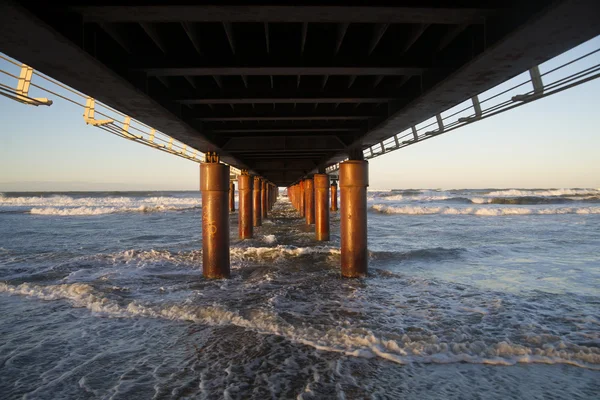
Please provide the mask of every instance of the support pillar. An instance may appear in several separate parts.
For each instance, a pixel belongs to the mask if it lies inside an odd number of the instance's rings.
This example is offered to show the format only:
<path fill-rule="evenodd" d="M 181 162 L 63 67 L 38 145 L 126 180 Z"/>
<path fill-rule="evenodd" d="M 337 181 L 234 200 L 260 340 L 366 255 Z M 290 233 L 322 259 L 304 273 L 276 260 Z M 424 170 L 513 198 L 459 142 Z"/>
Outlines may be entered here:
<path fill-rule="evenodd" d="M 368 176 L 368 162 L 363 160 L 349 160 L 340 164 L 340 174 L 339 178 L 341 207 L 340 214 L 341 240 L 341 273 L 343 277 L 362 277 L 367 275 L 368 265 L 367 234 L 367 198 Z"/>
<path fill-rule="evenodd" d="M 330 239 L 329 202 L 329 178 L 327 174 L 316 174 L 314 177 L 315 199 L 315 236 L 317 241 L 329 241 Z"/>
<path fill-rule="evenodd" d="M 230 212 L 234 212 L 235 210 L 235 185 L 233 181 L 230 181 L 229 190 L 229 204 Z"/>
<path fill-rule="evenodd" d="M 299 195 L 299 210 L 301 217 L 305 217 L 305 179 L 301 180 L 299 186 L 300 186 Z"/>
<path fill-rule="evenodd" d="M 292 202 L 294 207 L 298 212 L 299 208 L 297 195 L 298 189 L 298 185 L 296 184 L 291 187 L 292 191 L 291 192 L 292 198 Z"/>
<path fill-rule="evenodd" d="M 249 239 L 253 237 L 253 206 L 252 202 L 253 188 L 253 180 L 247 173 L 243 173 L 238 177 L 239 195 L 239 216 L 238 220 L 239 224 L 239 239 Z"/>
<path fill-rule="evenodd" d="M 315 216 L 314 193 L 314 185 L 313 178 L 309 178 L 305 180 L 305 210 L 306 224 L 310 225 L 315 223 Z"/>
<path fill-rule="evenodd" d="M 253 194 L 253 226 L 257 227 L 262 225 L 262 207 L 261 202 L 262 198 L 261 196 L 262 180 L 258 177 L 254 177 Z"/>
<path fill-rule="evenodd" d="M 262 183 L 262 190 L 261 188 L 262 194 L 262 218 L 265 219 L 268 217 L 268 194 L 267 196 L 268 190 L 268 183 L 263 178 Z"/>
<path fill-rule="evenodd" d="M 202 194 L 202 227 L 203 249 L 202 257 L 203 261 L 203 275 L 207 278 L 226 278 L 230 277 L 229 222 L 228 204 L 230 167 L 220 163 L 217 155 L 213 153 L 207 153 L 207 162 L 200 164 L 200 186 Z"/>
<path fill-rule="evenodd" d="M 333 180 L 331 184 L 331 211 L 338 211 L 337 198 L 337 184 L 335 180 Z"/>

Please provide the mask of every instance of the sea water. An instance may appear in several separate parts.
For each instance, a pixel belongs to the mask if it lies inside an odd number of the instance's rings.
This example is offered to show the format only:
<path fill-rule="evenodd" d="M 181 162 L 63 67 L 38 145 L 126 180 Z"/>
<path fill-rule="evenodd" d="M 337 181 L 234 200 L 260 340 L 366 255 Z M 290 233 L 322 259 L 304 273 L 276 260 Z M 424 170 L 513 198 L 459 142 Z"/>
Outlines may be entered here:
<path fill-rule="evenodd" d="M 170 398 L 313 399 L 485 398 L 572 399 L 596 398 L 600 392 L 600 189 L 489 189 L 485 190 L 396 190 L 368 192 L 369 278 L 357 280 L 340 279 L 339 213 L 332 213 L 332 241 L 320 243 L 283 196 L 251 240 L 237 240 L 237 212 L 231 215 L 231 280 L 204 280 L 201 267 L 201 200 L 199 192 L 0 193 L 0 399 L 38 399 L 91 398 L 132 399 Z"/>

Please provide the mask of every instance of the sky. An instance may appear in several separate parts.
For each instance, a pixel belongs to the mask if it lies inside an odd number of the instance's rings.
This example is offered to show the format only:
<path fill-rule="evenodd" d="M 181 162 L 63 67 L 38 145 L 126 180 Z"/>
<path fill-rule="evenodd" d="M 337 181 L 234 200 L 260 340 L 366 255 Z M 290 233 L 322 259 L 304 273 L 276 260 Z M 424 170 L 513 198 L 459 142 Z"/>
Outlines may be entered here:
<path fill-rule="evenodd" d="M 369 163 L 371 189 L 416 188 L 550 188 L 577 187 L 600 188 L 600 78 L 590 82 L 444 134 L 373 159 Z M 58 98 L 51 107 L 36 107 L 24 105 L 0 96 L 0 191 L 132 190 L 199 190 L 199 167 L 197 163 L 120 138 L 84 123 L 81 108 Z M 600 48 L 600 36 L 542 65 L 542 73 L 570 58 Z M 481 100 L 527 78 L 526 73 L 481 96 Z M 588 66 L 600 63 L 600 52 L 585 60 Z M 16 72 L 13 67 L 0 59 L 0 69 Z M 6 76 L 0 75 L 0 83 L 13 84 Z M 556 74 L 571 74 L 575 69 L 566 68 Z M 529 90 L 528 86 L 507 95 L 510 96 Z"/>

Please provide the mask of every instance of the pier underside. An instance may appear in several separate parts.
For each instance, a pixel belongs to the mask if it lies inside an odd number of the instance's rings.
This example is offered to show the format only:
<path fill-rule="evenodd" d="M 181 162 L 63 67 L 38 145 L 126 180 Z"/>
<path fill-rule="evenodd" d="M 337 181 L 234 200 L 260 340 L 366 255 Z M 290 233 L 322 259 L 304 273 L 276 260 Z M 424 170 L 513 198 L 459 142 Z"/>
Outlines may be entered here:
<path fill-rule="evenodd" d="M 201 166 L 204 277 L 225 278 L 230 276 L 229 239 L 229 212 L 235 212 L 235 184 L 231 182 L 230 167 L 239 168 L 239 238 L 247 239 L 270 217 L 279 193 L 277 187 L 287 187 L 291 203 L 308 226 L 314 225 L 315 240 L 330 240 L 329 211 L 337 212 L 337 185 L 324 173 L 339 162 L 341 271 L 343 277 L 361 277 L 367 275 L 367 208 L 368 166 L 362 151 L 378 143 L 384 154 L 384 141 L 394 138 L 399 149 L 397 133 L 412 127 L 415 143 L 419 141 L 414 125 L 436 116 L 440 134 L 445 130 L 440 113 L 470 98 L 482 114 L 477 95 L 529 69 L 538 97 L 543 89 L 537 65 L 600 34 L 600 3 L 596 0 L 462 1 L 373 1 L 368 4 L 350 2 L 326 5 L 302 2 L 292 6 L 271 1 L 255 5 L 224 5 L 201 1 L 193 4 L 153 1 L 140 6 L 102 1 L 71 0 L 67 3 L 6 1 L 0 3 L 0 51 L 88 96 L 88 105 L 98 100 L 124 114 L 129 122 L 132 118 L 166 134 L 190 148 L 207 154 Z"/>
<path fill-rule="evenodd" d="M 279 2 L 264 2 L 259 5 L 223 5 L 219 3 L 153 1 L 140 6 L 113 2 L 72 0 L 66 3 L 5 1 L 0 5 L 1 51 L 66 84 L 168 134 L 201 152 L 216 151 L 225 162 L 280 186 L 287 186 L 346 158 L 359 158 L 362 150 L 510 78 L 600 33 L 600 3 L 594 0 L 532 1 L 401 1 L 349 2 L 318 5 L 314 2 L 302 2 L 290 7 Z"/>

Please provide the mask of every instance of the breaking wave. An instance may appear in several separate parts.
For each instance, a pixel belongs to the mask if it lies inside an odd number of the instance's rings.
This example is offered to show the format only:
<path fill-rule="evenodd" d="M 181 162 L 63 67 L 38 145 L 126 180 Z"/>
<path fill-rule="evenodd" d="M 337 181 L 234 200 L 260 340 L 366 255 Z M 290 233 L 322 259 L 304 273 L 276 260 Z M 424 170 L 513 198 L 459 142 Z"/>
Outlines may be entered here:
<path fill-rule="evenodd" d="M 217 304 L 210 305 L 176 304 L 149 304 L 132 301 L 128 303 L 111 299 L 87 284 L 78 283 L 43 286 L 25 283 L 16 286 L 0 283 L 0 292 L 16 295 L 22 295 L 48 301 L 55 300 L 66 300 L 76 307 L 87 308 L 93 312 L 121 318 L 140 317 L 187 321 L 212 326 L 237 326 L 261 334 L 281 336 L 289 341 L 306 345 L 322 351 L 341 353 L 352 357 L 369 358 L 377 357 L 400 364 L 415 362 L 444 364 L 462 362 L 481 364 L 510 365 L 523 363 L 566 364 L 600 371 L 600 349 L 563 341 L 559 338 L 546 335 L 531 337 L 523 344 L 512 343 L 508 339 L 498 342 L 444 340 L 435 335 L 420 331 L 412 332 L 375 332 L 366 328 L 346 328 L 340 325 L 333 329 L 311 324 L 293 325 L 285 321 L 272 311 L 257 308 L 250 314 L 242 315 Z"/>
<path fill-rule="evenodd" d="M 596 196 L 569 197 L 535 196 L 524 196 L 522 197 L 475 197 L 470 199 L 469 201 L 474 204 L 496 204 L 519 205 L 555 204 L 566 204 L 576 202 L 582 202 L 595 203 L 600 202 L 600 197 Z"/>
<path fill-rule="evenodd" d="M 487 193 L 488 196 L 495 197 L 509 196 L 513 197 L 526 196 L 573 196 L 600 195 L 600 189 L 569 189 L 563 188 L 561 189 L 533 190 L 529 190 L 511 189 L 506 190 L 494 191 Z"/>
<path fill-rule="evenodd" d="M 370 208 L 375 211 L 384 214 L 421 215 L 441 214 L 446 215 L 467 215 L 490 216 L 525 215 L 546 215 L 569 214 L 600 214 L 600 207 L 572 207 L 550 208 L 524 208 L 520 207 L 502 208 L 476 207 L 459 208 L 449 207 L 402 206 L 395 207 L 383 204 L 375 204 Z"/>
<path fill-rule="evenodd" d="M 196 197 L 171 197 L 165 196 L 143 197 L 129 197 L 117 196 L 95 197 L 91 196 L 81 197 L 63 195 L 41 196 L 10 196 L 0 195 L 0 210 L 14 212 L 22 212 L 39 215 L 70 216 L 84 216 L 131 212 L 144 213 L 187 210 L 201 207 L 201 199 Z"/>
<path fill-rule="evenodd" d="M 201 206 L 191 207 L 180 207 L 160 205 L 158 206 L 151 206 L 143 205 L 138 207 L 82 207 L 64 208 L 56 207 L 32 208 L 29 212 L 30 214 L 41 215 L 66 216 L 84 216 L 132 212 L 145 213 L 174 211 L 183 211 L 198 208 Z"/>

